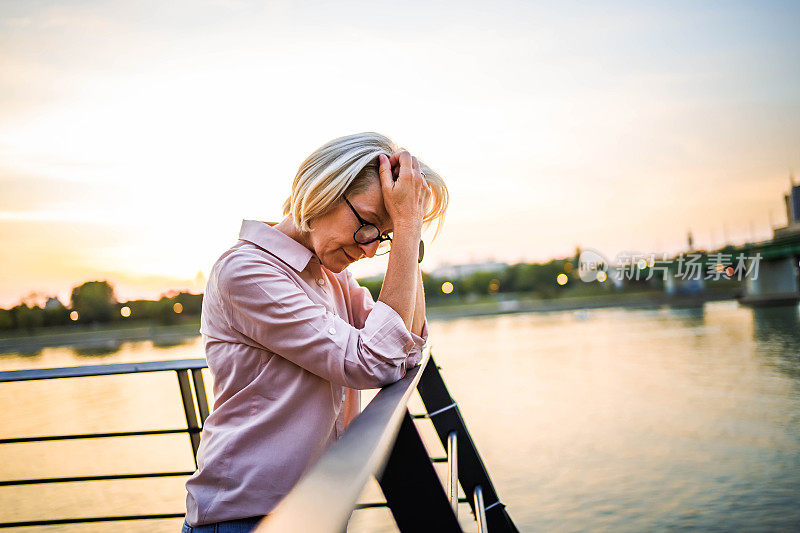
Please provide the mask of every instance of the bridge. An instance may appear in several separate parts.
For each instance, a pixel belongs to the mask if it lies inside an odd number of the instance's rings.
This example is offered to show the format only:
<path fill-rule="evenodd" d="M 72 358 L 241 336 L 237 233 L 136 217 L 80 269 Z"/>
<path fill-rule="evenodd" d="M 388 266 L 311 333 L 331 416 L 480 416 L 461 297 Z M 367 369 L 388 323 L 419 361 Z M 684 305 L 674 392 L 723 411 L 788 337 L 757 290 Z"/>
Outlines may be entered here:
<path fill-rule="evenodd" d="M 738 299 L 742 304 L 756 307 L 760 306 L 797 304 L 800 299 L 800 289 L 798 285 L 798 259 L 800 255 L 800 185 L 795 185 L 793 176 L 791 176 L 791 189 L 784 197 L 787 220 L 787 226 L 774 229 L 772 240 L 746 244 L 738 248 L 737 252 L 751 257 L 757 254 L 760 258 L 757 276 L 748 276 L 745 280 L 744 294 Z"/>
<path fill-rule="evenodd" d="M 780 228 L 775 231 L 775 237 L 768 241 L 746 244 L 738 248 L 737 253 L 741 253 L 751 256 L 758 254 L 760 258 L 757 276 L 746 277 L 743 295 L 739 299 L 740 303 L 751 306 L 784 305 L 793 304 L 800 302 L 800 289 L 798 285 L 798 259 L 800 255 L 800 228 L 795 228 L 791 225 L 785 228 Z"/>
<path fill-rule="evenodd" d="M 754 307 L 797 304 L 800 300 L 800 286 L 798 282 L 800 251 L 800 185 L 793 184 L 790 193 L 785 196 L 788 225 L 774 229 L 772 239 L 735 246 L 730 245 L 714 252 L 698 251 L 685 254 L 693 259 L 692 264 L 699 272 L 711 272 L 716 279 L 739 279 L 744 282 L 738 300 L 741 304 Z M 666 292 L 670 294 L 688 293 L 697 294 L 704 292 L 706 276 L 678 277 L 689 265 L 684 263 L 684 256 L 664 261 L 662 268 L 651 263 L 649 267 L 663 272 Z M 746 276 L 740 276 L 738 271 L 742 258 L 747 259 L 749 269 Z"/>

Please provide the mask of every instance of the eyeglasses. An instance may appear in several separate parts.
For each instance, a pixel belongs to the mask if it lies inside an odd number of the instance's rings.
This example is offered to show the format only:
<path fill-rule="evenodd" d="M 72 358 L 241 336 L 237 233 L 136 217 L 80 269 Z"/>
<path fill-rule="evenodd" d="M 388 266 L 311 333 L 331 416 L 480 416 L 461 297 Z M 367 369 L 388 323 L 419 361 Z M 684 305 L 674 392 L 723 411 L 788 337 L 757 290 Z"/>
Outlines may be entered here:
<path fill-rule="evenodd" d="M 360 227 L 354 232 L 354 241 L 360 244 L 369 244 L 376 241 L 380 241 L 375 255 L 384 255 L 391 250 L 391 243 L 392 239 L 391 234 L 381 235 L 378 227 L 373 224 L 368 222 L 362 218 L 346 197 L 343 198 L 360 223 Z"/>

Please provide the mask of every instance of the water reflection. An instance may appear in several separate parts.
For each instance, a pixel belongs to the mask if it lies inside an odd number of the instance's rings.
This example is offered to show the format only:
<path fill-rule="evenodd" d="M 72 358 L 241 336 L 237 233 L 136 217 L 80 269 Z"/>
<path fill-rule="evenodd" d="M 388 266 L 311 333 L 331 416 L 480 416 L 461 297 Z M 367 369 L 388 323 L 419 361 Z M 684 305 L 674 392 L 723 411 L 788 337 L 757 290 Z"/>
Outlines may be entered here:
<path fill-rule="evenodd" d="M 187 338 L 183 337 L 177 337 L 179 338 L 163 339 L 157 339 L 153 341 L 153 347 L 159 349 L 170 348 L 184 344 L 187 342 Z"/>
<path fill-rule="evenodd" d="M 41 354 L 42 349 L 37 349 L 33 350 L 25 350 L 21 351 L 13 352 L 9 354 L 0 354 L 0 357 L 21 357 L 30 358 L 35 357 Z"/>
<path fill-rule="evenodd" d="M 797 328 L 800 323 L 800 309 L 796 306 L 779 306 L 775 307 L 754 308 L 752 311 L 755 327 L 754 329 L 755 339 L 760 342 L 784 342 L 797 346 L 800 335 L 800 329 Z"/>
<path fill-rule="evenodd" d="M 15 370 L 29 368 L 51 368 L 68 366 L 163 360 L 200 358 L 204 356 L 202 342 L 199 336 L 179 335 L 181 336 L 159 337 L 154 340 L 126 342 L 116 342 L 99 345 L 95 342 L 85 346 L 67 346 L 42 348 L 33 353 L 25 354 L 20 352 L 0 354 L 0 370 Z"/>
<path fill-rule="evenodd" d="M 796 379 L 800 378 L 800 308 L 794 305 L 788 306 L 757 308 L 752 310 L 754 326 L 753 335 L 758 347 L 758 352 L 768 361 L 770 365 L 787 375 Z"/>
<path fill-rule="evenodd" d="M 106 355 L 116 353 L 119 349 L 122 343 L 120 342 L 110 341 L 98 346 L 99 345 L 84 347 L 73 347 L 74 352 L 77 356 L 90 357 Z"/>
<path fill-rule="evenodd" d="M 780 373 L 767 353 L 782 350 L 782 365 L 794 361 L 797 345 L 762 329 L 757 335 L 753 312 L 730 301 L 698 308 L 642 310 L 607 309 L 591 311 L 591 320 L 576 320 L 575 315 L 563 313 L 460 320 L 432 325 L 437 359 L 485 458 L 497 481 L 502 499 L 523 530 L 594 531 L 688 530 L 739 530 L 790 529 L 800 522 L 797 494 L 800 489 L 800 403 L 797 374 Z M 776 316 L 784 333 L 795 325 L 779 312 Z"/>
<path fill-rule="evenodd" d="M 701 304 L 700 306 L 682 307 L 668 307 L 668 316 L 679 320 L 683 323 L 690 327 L 703 326 L 705 315 L 705 309 Z"/>

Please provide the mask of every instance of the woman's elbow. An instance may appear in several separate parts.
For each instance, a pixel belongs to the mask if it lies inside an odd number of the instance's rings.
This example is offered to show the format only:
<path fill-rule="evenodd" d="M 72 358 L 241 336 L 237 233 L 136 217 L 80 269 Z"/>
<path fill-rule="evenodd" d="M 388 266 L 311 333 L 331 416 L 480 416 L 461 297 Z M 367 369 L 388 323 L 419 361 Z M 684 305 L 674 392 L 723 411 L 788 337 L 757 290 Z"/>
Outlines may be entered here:
<path fill-rule="evenodd" d="M 363 364 L 346 365 L 345 369 L 348 386 L 355 389 L 371 389 L 380 388 L 391 384 L 403 378 L 406 372 L 406 361 L 404 360 L 397 364 L 381 361 L 377 361 L 371 364 Z"/>

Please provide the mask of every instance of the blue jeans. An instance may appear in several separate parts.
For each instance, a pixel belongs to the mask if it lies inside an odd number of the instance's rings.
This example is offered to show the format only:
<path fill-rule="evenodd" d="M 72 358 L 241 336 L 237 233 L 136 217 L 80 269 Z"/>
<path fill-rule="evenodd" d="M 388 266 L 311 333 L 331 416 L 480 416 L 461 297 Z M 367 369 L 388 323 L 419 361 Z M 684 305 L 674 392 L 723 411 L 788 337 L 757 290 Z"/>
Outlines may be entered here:
<path fill-rule="evenodd" d="M 250 533 L 264 516 L 253 517 L 201 525 L 195 527 L 189 526 L 185 520 L 180 533 Z"/>

